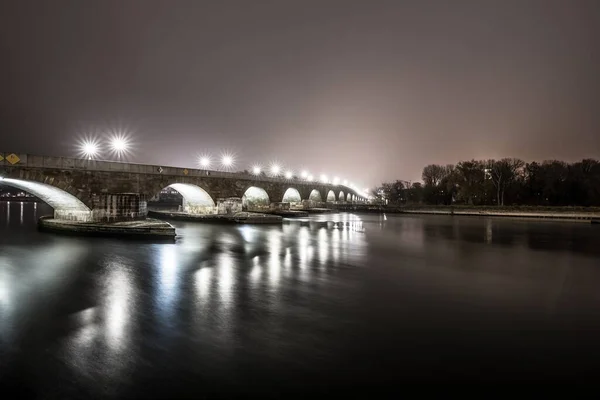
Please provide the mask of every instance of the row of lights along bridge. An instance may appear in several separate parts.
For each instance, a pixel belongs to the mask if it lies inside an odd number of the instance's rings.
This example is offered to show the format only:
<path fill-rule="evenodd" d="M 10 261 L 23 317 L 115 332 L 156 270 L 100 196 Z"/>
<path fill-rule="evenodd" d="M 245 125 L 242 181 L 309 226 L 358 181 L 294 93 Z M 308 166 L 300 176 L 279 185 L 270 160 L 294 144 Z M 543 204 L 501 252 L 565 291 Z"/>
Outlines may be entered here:
<path fill-rule="evenodd" d="M 124 136 L 116 136 L 110 138 L 108 142 L 108 147 L 111 153 L 116 156 L 119 160 L 130 152 L 130 144 L 128 139 Z M 287 179 L 297 178 L 291 170 L 285 171 L 277 164 L 273 162 L 266 172 L 260 165 L 252 166 L 251 173 L 258 176 L 264 173 L 272 177 L 284 177 Z M 89 160 L 95 159 L 99 156 L 101 147 L 100 143 L 95 140 L 85 140 L 80 143 L 80 154 Z M 336 177 L 330 180 L 327 175 L 321 174 L 319 178 L 319 182 L 330 183 L 337 185 L 342 184 L 357 191 L 360 191 L 354 184 Z M 220 161 L 221 170 L 226 171 L 230 171 L 235 165 L 235 161 L 233 155 L 229 154 L 223 154 Z M 213 163 L 210 156 L 205 155 L 199 157 L 198 164 L 201 168 L 207 170 L 211 168 Z M 311 182 L 317 179 L 307 171 L 302 171 L 300 174 L 301 179 Z M 366 188 L 363 193 L 368 194 L 368 190 Z"/>

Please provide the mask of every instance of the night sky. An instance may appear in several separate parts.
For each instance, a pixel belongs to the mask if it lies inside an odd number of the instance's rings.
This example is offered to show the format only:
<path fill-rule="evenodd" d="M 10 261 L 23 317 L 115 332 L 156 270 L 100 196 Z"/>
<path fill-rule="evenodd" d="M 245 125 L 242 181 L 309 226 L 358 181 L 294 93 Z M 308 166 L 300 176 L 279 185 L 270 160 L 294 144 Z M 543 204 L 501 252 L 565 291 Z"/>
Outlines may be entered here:
<path fill-rule="evenodd" d="M 49 0 L 43 1 L 11 0 L 0 4 L 0 150 L 49 155 L 76 155 L 75 141 L 83 135 L 117 129 L 129 131 L 136 147 L 130 161 L 193 167 L 198 153 L 236 152 L 239 171 L 256 162 L 267 164 L 274 160 L 298 171 L 303 166 L 315 174 L 337 175 L 368 187 L 391 179 L 419 180 L 423 166 L 429 163 L 454 163 L 462 159 L 512 157 L 541 160 L 555 158 L 570 161 L 588 157 L 600 158 L 600 1 L 550 0 L 395 1 L 353 0 L 331 1 L 261 1 Z"/>

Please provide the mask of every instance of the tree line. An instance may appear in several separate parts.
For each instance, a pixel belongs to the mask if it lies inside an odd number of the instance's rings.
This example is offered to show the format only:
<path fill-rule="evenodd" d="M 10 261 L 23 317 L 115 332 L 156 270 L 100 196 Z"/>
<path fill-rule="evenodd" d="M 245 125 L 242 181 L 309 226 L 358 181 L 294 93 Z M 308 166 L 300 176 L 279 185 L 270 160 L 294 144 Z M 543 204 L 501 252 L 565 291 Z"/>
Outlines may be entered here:
<path fill-rule="evenodd" d="M 554 160 L 527 163 L 517 158 L 506 158 L 499 160 L 478 160 L 462 161 L 454 165 L 443 165 L 431 164 L 423 168 L 422 182 L 413 183 L 401 180 L 385 183 L 371 191 L 376 200 L 389 204 L 413 204 L 446 205 L 456 204 L 479 205 L 586 206 L 600 206 L 600 161 L 588 159 L 573 163 Z"/>

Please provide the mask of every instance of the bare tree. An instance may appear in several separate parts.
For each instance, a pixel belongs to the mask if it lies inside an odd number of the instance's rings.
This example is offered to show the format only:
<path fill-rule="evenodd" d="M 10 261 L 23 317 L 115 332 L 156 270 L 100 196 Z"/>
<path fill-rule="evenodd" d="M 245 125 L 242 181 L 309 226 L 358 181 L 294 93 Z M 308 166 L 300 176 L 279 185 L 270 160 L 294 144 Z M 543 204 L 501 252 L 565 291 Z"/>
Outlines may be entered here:
<path fill-rule="evenodd" d="M 430 186 L 438 186 L 441 182 L 443 178 L 447 175 L 447 171 L 446 167 L 440 165 L 432 164 L 426 166 L 423 170 L 422 177 L 424 184 Z"/>
<path fill-rule="evenodd" d="M 525 164 L 522 160 L 514 158 L 505 158 L 498 161 L 490 160 L 487 163 L 488 170 L 497 192 L 497 204 L 504 206 L 504 196 L 506 188 L 515 181 Z"/>

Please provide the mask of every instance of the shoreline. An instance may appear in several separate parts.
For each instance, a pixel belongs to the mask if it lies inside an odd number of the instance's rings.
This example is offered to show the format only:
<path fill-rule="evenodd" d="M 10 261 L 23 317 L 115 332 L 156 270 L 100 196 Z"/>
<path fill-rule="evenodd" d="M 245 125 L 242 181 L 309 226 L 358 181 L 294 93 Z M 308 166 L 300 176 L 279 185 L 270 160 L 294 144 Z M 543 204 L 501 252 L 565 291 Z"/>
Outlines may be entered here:
<path fill-rule="evenodd" d="M 393 207 L 395 208 L 370 205 L 364 206 L 341 207 L 339 211 L 349 211 L 371 213 L 426 215 L 470 216 L 475 217 L 493 217 L 508 218 L 580 222 L 595 224 L 600 224 L 600 210 L 594 209 L 587 211 L 583 211 L 579 209 L 570 210 L 565 208 L 561 209 L 541 208 L 532 207 L 531 209 L 514 207 L 504 209 L 500 208 L 475 207 L 471 208 L 467 207 Z"/>

